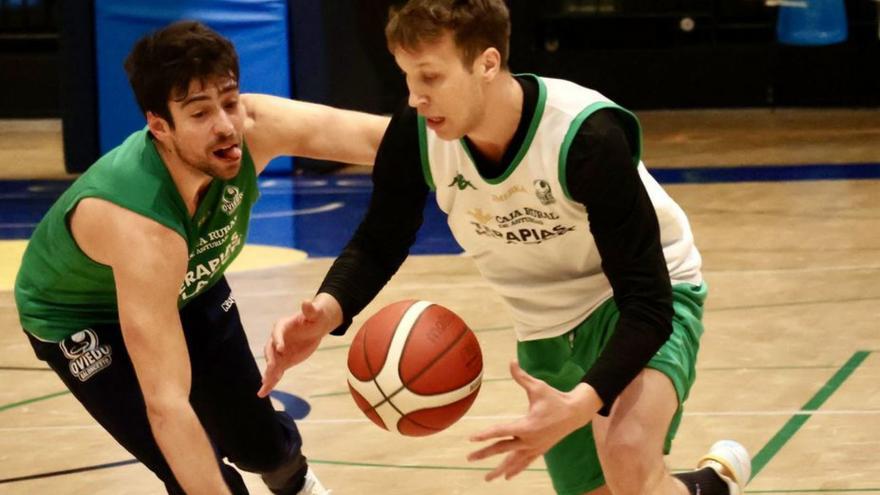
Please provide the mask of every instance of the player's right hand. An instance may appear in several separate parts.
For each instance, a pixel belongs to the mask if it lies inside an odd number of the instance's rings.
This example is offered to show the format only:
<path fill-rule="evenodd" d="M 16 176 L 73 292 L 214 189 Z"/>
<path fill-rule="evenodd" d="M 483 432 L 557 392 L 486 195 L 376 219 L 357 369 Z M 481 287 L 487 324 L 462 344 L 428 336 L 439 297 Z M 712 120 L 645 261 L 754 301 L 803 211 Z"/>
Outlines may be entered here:
<path fill-rule="evenodd" d="M 264 398 L 272 391 L 287 369 L 304 361 L 317 349 L 323 337 L 342 323 L 342 312 L 339 303 L 331 295 L 320 293 L 312 300 L 302 301 L 301 310 L 292 316 L 279 319 L 275 324 L 271 335 L 264 348 L 264 353 L 267 365 L 263 374 L 262 385 L 257 395 Z"/>

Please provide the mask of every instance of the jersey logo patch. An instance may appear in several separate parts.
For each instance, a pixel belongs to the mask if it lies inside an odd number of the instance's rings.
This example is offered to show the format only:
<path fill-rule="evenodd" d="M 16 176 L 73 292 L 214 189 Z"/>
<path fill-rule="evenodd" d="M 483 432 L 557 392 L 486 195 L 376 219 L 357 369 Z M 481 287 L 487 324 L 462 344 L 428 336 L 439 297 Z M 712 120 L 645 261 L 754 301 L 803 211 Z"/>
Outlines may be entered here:
<path fill-rule="evenodd" d="M 100 345 L 97 334 L 91 329 L 85 329 L 70 336 L 59 343 L 59 347 L 64 355 L 69 361 L 69 371 L 83 383 L 102 370 L 110 366 L 112 359 L 112 348 L 108 345 Z"/>
<path fill-rule="evenodd" d="M 241 192 L 237 186 L 229 185 L 224 188 L 222 200 L 221 210 L 228 215 L 232 215 L 241 203 L 243 199 L 244 193 Z"/>
<path fill-rule="evenodd" d="M 469 187 L 474 190 L 478 189 L 474 185 L 461 174 L 459 172 L 452 181 L 447 187 L 451 187 L 455 186 L 462 191 Z"/>
<path fill-rule="evenodd" d="M 479 208 L 466 212 L 476 220 L 469 223 L 475 228 L 476 235 L 503 241 L 507 244 L 539 244 L 556 239 L 575 230 L 574 226 L 559 224 L 560 215 L 553 211 L 547 211 L 526 207 L 510 211 L 505 215 L 498 215 L 493 218 Z"/>
<path fill-rule="evenodd" d="M 543 205 L 549 205 L 556 202 L 554 197 L 553 197 L 550 185 L 547 181 L 543 180 L 535 180 L 534 183 L 536 196 Z"/>

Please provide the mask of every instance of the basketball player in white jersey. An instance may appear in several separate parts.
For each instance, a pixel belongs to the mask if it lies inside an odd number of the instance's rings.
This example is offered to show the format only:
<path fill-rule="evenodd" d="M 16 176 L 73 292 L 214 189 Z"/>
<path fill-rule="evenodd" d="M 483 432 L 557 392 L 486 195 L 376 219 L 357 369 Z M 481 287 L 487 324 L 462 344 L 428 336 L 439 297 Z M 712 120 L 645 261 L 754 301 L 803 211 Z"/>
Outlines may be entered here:
<path fill-rule="evenodd" d="M 514 477 L 542 454 L 558 494 L 685 494 L 724 495 L 741 493 L 750 476 L 750 458 L 736 441 L 717 442 L 695 471 L 671 475 L 663 461 L 680 422 L 684 402 L 693 383 L 706 289 L 701 272 L 701 259 L 684 212 L 653 179 L 641 162 L 641 130 L 635 116 L 599 93 L 567 81 L 511 73 L 506 66 L 510 21 L 503 0 L 412 0 L 393 13 L 385 30 L 389 48 L 406 77 L 410 101 L 393 116 L 376 158 L 373 197 L 365 219 L 324 280 L 317 297 L 302 304 L 302 312 L 279 322 L 266 349 L 269 364 L 261 393 L 268 393 L 284 369 L 308 357 L 326 333 L 342 333 L 398 269 L 414 240 L 430 190 L 447 216 L 453 235 L 508 306 L 518 339 L 518 364 L 511 364 L 512 377 L 528 392 L 529 414 L 510 424 L 493 426 L 472 439 L 495 442 L 469 455 L 472 461 L 504 453 L 505 459 L 485 478 Z"/>

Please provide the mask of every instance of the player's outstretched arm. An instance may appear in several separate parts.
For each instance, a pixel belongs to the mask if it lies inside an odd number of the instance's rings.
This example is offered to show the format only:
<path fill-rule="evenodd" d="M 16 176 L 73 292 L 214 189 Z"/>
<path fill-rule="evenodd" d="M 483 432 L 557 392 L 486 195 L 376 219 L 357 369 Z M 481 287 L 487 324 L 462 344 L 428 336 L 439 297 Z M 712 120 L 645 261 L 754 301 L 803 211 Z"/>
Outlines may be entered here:
<path fill-rule="evenodd" d="M 177 307 L 179 289 L 187 268 L 188 250 L 183 238 L 168 228 L 135 213 L 100 199 L 90 198 L 80 202 L 71 219 L 71 228 L 77 243 L 86 254 L 96 261 L 112 267 L 116 285 L 119 314 L 123 337 L 142 391 L 152 432 L 165 458 L 181 486 L 189 494 L 229 494 L 208 438 L 190 404 L 191 371 L 188 352 Z"/>
<path fill-rule="evenodd" d="M 344 332 L 354 317 L 371 301 L 397 270 L 407 256 L 422 221 L 422 214 L 428 193 L 428 187 L 421 172 L 417 116 L 414 110 L 406 108 L 395 115 L 379 147 L 373 172 L 374 189 L 368 211 L 353 237 L 335 262 L 322 283 L 317 295 L 313 300 L 304 302 L 299 313 L 278 321 L 264 349 L 267 365 L 259 395 L 265 396 L 274 388 L 286 369 L 306 359 L 317 347 L 323 337 L 332 331 Z"/>
<path fill-rule="evenodd" d="M 302 301 L 300 311 L 291 316 L 279 319 L 275 324 L 271 335 L 264 348 L 267 366 L 264 372 L 262 386 L 258 393 L 259 397 L 265 397 L 272 391 L 287 369 L 307 359 L 317 348 L 323 338 L 342 323 L 342 308 L 334 297 L 325 293 L 319 293 L 314 299 Z"/>
<path fill-rule="evenodd" d="M 280 156 L 297 156 L 355 164 L 373 165 L 377 150 L 390 118 L 360 112 L 338 109 L 333 107 L 261 94 L 243 94 L 240 99 L 246 111 L 245 140 L 253 157 L 258 173 L 262 171 L 271 159 Z"/>

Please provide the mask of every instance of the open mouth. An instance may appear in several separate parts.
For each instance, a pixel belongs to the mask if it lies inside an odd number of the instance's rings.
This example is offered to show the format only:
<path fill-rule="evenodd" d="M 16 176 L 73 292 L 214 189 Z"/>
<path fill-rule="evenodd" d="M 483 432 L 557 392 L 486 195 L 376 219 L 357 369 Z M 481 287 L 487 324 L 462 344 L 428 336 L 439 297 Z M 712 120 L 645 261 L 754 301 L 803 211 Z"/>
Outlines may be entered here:
<path fill-rule="evenodd" d="M 426 117 L 426 121 L 428 125 L 428 126 L 433 128 L 438 127 L 444 123 L 445 119 L 446 118 L 440 117 Z"/>
<path fill-rule="evenodd" d="M 229 161 L 235 161 L 240 159 L 242 155 L 241 149 L 238 144 L 233 144 L 227 147 L 217 149 L 212 152 L 217 157 L 222 160 Z"/>

